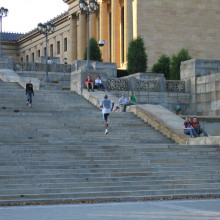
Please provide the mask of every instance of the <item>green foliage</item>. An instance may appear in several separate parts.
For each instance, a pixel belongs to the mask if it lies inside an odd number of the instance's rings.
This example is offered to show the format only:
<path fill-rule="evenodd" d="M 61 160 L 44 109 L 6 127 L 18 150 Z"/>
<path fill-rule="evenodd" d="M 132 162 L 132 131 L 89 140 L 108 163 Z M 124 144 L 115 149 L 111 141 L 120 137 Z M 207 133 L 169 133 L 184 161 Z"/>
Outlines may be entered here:
<path fill-rule="evenodd" d="M 90 40 L 90 60 L 92 60 L 102 62 L 102 56 L 101 51 L 98 45 L 98 43 L 94 37 L 91 37 Z M 87 48 L 86 46 L 84 53 L 84 60 L 87 60 Z"/>
<path fill-rule="evenodd" d="M 128 54 L 128 65 L 127 70 L 129 74 L 133 74 L 139 72 L 146 72 L 147 66 L 147 55 L 145 51 L 146 49 L 144 45 L 144 40 L 140 36 L 136 38 L 138 39 L 133 40 L 129 43 Z"/>
<path fill-rule="evenodd" d="M 117 69 L 117 78 L 123 77 L 129 75 L 127 70 Z"/>
<path fill-rule="evenodd" d="M 153 73 L 163 73 L 166 79 L 170 78 L 169 77 L 170 69 L 170 59 L 167 55 L 163 54 L 162 54 L 158 60 L 158 62 L 157 63 L 153 65 L 152 70 Z"/>
<path fill-rule="evenodd" d="M 181 62 L 191 59 L 190 54 L 189 56 L 188 50 L 187 50 L 183 48 L 184 49 L 181 49 L 177 55 L 173 55 L 171 60 L 170 73 L 170 79 L 173 80 L 180 80 L 180 68 Z"/>

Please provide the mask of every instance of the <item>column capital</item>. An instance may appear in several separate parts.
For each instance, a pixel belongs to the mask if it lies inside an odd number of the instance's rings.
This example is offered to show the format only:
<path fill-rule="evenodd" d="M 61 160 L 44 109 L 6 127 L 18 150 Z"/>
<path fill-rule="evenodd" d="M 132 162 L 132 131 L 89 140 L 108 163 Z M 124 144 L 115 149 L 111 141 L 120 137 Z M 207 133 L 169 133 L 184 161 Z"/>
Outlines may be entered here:
<path fill-rule="evenodd" d="M 70 14 L 68 17 L 69 22 L 70 21 L 78 18 L 77 14 L 75 13 L 74 14 Z"/>

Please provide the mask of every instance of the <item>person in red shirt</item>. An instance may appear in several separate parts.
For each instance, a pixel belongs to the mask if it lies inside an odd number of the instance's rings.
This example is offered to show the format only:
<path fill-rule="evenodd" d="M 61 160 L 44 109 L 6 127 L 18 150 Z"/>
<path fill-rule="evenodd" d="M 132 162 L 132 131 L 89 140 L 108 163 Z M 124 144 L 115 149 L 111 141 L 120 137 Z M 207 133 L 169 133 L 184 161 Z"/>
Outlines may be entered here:
<path fill-rule="evenodd" d="M 198 135 L 202 134 L 206 137 L 208 137 L 207 132 L 202 128 L 201 127 L 199 123 L 199 122 L 196 117 L 194 117 L 192 123 L 191 122 L 192 126 L 195 130 Z"/>
<path fill-rule="evenodd" d="M 90 87 L 91 87 L 93 92 L 94 92 L 94 86 L 93 81 L 89 75 L 88 74 L 88 78 L 85 80 L 85 84 L 88 90 L 89 91 L 90 91 Z"/>

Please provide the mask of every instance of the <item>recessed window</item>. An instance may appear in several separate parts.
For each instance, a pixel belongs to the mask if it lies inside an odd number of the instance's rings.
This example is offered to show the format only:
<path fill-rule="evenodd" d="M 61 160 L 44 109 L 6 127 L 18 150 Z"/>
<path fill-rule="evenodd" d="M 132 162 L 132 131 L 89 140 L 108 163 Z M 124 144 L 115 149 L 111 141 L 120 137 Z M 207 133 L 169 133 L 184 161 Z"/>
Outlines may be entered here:
<path fill-rule="evenodd" d="M 34 63 L 34 53 L 32 53 L 32 60 Z"/>
<path fill-rule="evenodd" d="M 26 62 L 29 62 L 29 57 L 30 56 L 26 55 Z"/>
<path fill-rule="evenodd" d="M 38 57 L 40 57 L 40 50 L 38 50 Z"/>
<path fill-rule="evenodd" d="M 60 54 L 60 41 L 58 41 L 57 44 L 57 54 Z"/>
<path fill-rule="evenodd" d="M 51 44 L 50 47 L 50 57 L 53 57 L 53 44 Z"/>
<path fill-rule="evenodd" d="M 67 38 L 64 38 L 64 52 L 68 51 L 67 50 Z"/>

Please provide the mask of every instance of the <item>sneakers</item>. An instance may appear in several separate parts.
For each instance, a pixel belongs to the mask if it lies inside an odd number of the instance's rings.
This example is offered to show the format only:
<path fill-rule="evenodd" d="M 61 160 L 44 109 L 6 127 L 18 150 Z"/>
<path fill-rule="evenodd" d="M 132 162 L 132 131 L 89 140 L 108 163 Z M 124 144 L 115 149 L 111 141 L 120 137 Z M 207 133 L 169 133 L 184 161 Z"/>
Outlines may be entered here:
<path fill-rule="evenodd" d="M 105 133 L 106 134 L 108 134 L 108 130 L 106 128 Z"/>
<path fill-rule="evenodd" d="M 27 105 L 28 107 L 29 103 L 27 100 Z"/>

